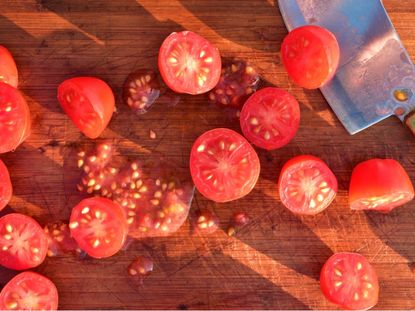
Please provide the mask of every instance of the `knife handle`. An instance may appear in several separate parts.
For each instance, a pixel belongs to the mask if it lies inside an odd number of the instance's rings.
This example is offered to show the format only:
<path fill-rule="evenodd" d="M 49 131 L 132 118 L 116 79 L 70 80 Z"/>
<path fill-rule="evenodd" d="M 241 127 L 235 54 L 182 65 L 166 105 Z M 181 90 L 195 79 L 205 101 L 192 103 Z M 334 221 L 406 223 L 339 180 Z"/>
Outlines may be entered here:
<path fill-rule="evenodd" d="M 405 118 L 405 123 L 407 127 L 411 130 L 411 131 L 415 136 L 415 111 L 410 112 L 412 113 L 407 114 L 409 115 Z"/>

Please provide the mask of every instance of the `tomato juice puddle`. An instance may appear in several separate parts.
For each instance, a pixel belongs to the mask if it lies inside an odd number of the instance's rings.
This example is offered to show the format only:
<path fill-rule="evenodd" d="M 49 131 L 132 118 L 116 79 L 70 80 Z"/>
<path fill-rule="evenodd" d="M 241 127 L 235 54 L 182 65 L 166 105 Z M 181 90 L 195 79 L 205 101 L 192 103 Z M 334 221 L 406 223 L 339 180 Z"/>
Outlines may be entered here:
<path fill-rule="evenodd" d="M 138 286 L 143 285 L 144 279 L 148 277 L 152 272 L 154 268 L 154 264 L 152 259 L 150 257 L 146 256 L 138 256 L 131 262 L 127 269 L 127 273 L 129 277 L 130 282 L 134 285 Z"/>
<path fill-rule="evenodd" d="M 195 212 L 193 216 L 189 216 L 190 221 L 191 231 L 193 235 L 206 235 L 211 234 L 217 231 L 219 227 L 220 222 L 219 218 L 214 211 L 205 209 L 207 210 L 199 210 Z"/>

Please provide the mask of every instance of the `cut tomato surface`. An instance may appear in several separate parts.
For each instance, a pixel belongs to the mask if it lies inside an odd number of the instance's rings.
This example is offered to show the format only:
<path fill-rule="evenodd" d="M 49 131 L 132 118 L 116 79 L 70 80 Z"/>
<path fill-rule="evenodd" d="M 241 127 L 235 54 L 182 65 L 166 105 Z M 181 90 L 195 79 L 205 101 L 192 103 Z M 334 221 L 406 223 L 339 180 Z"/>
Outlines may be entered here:
<path fill-rule="evenodd" d="M 13 191 L 9 173 L 7 168 L 5 164 L 0 159 L 0 210 L 2 210 L 9 202 L 12 196 Z"/>
<path fill-rule="evenodd" d="M 56 287 L 52 281 L 38 273 L 26 271 L 28 272 L 23 272 L 17 275 L 8 282 L 3 288 L 0 294 L 0 310 L 57 310 L 58 306 L 58 292 Z"/>
<path fill-rule="evenodd" d="M 269 150 L 276 149 L 285 145 L 293 139 L 298 129 L 300 120 L 300 110 L 299 105 L 296 99 L 286 91 L 273 87 L 269 87 L 260 90 L 250 96 L 243 107 L 240 116 L 240 125 L 245 137 L 251 142 L 257 146 Z"/>
<path fill-rule="evenodd" d="M 224 128 L 218 128 L 206 132 L 199 137 L 195 142 L 192 148 L 190 158 L 190 169 L 192 177 L 196 187 L 202 195 L 216 202 L 225 202 L 235 200 L 248 194 L 254 187 L 258 179 L 260 171 L 260 163 L 257 155 L 255 151 L 246 139 L 239 134 L 232 130 Z"/>
<path fill-rule="evenodd" d="M 309 155 L 302 155 L 293 158 L 284 165 L 280 174 L 278 184 L 280 199 L 285 206 L 294 213 L 308 215 L 314 215 L 322 211 L 328 207 L 335 198 L 338 188 L 337 179 L 328 166 L 319 158 Z"/>
<path fill-rule="evenodd" d="M 7 268 L 17 270 L 22 270 L 35 267 L 41 264 L 44 260 L 46 256 L 48 248 L 48 240 L 41 226 L 32 218 L 22 214 L 12 213 L 13 214 L 8 214 L 0 218 L 0 264 Z"/>
<path fill-rule="evenodd" d="M 281 47 L 281 52 L 283 63 L 289 75 L 295 83 L 302 87 L 309 89 L 315 89 L 323 86 L 331 80 L 337 69 L 340 57 L 340 49 L 336 38 L 331 32 L 324 28 L 313 25 L 305 25 L 297 28 L 291 31 L 285 38 Z"/>
<path fill-rule="evenodd" d="M 374 210 L 388 212 L 410 201 L 414 198 L 414 189 L 411 181 L 407 173 L 400 163 L 392 159 L 373 159 L 359 163 L 353 170 L 350 183 L 349 194 L 349 200 L 351 209 L 358 210 Z"/>
<path fill-rule="evenodd" d="M 93 139 L 98 137 L 104 130 L 107 126 L 113 114 L 115 107 L 115 102 L 114 95 L 108 84 L 98 78 L 90 77 L 77 77 L 66 80 L 59 85 L 58 90 L 58 99 L 62 108 L 72 121 L 79 129 L 83 133 L 88 137 Z"/>
<path fill-rule="evenodd" d="M 344 308 L 354 310 L 366 310 L 371 308 L 376 305 L 378 301 L 379 287 L 378 280 L 376 272 L 364 256 L 356 253 L 336 253 L 328 259 L 321 270 L 320 279 L 320 284 L 322 292 L 328 300 Z"/>
<path fill-rule="evenodd" d="M 0 82 L 3 82 L 8 84 L 16 88 L 17 88 L 18 84 L 18 72 L 16 64 L 13 57 L 9 51 L 8 49 L 3 46 L 0 46 Z"/>
<path fill-rule="evenodd" d="M 180 32 L 174 32 L 165 39 L 159 51 L 158 63 L 160 72 L 163 79 L 169 88 L 178 93 L 199 94 L 206 93 L 215 87 L 219 80 L 221 72 L 221 58 L 218 49 L 204 38 L 190 31 L 184 31 Z"/>

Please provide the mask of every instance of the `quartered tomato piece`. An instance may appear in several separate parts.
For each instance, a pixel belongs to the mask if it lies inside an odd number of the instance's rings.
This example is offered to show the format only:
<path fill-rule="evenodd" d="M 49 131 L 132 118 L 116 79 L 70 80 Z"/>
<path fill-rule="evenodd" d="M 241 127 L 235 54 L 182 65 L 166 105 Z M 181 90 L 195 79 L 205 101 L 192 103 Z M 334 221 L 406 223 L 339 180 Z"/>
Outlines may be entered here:
<path fill-rule="evenodd" d="M 260 163 L 256 152 L 244 137 L 232 130 L 223 128 L 217 128 L 204 133 L 195 142 L 192 148 L 190 158 L 190 169 L 192 177 L 196 187 L 202 195 L 216 202 L 225 202 L 235 200 L 248 194 L 253 188 L 258 180 L 260 169 Z"/>
<path fill-rule="evenodd" d="M 10 280 L 3 288 L 0 294 L 0 310 L 57 310 L 58 306 L 58 292 L 53 282 L 47 278 L 37 273 L 27 271 L 19 274 Z"/>
<path fill-rule="evenodd" d="M 115 108 L 115 102 L 114 95 L 110 87 L 103 81 L 97 78 L 91 77 L 77 77 L 66 80 L 59 85 L 58 90 L 58 99 L 63 109 L 77 127 L 88 137 L 93 139 L 98 137 L 104 130 L 107 126 L 111 118 Z"/>
<path fill-rule="evenodd" d="M 29 136 L 31 125 L 29 108 L 24 98 L 18 90 L 8 84 L 0 82 L 0 153 L 3 153 L 13 151 Z"/>
<path fill-rule="evenodd" d="M 280 148 L 292 140 L 298 130 L 300 119 L 300 110 L 299 105 L 296 99 L 286 91 L 272 87 L 267 87 L 251 95 L 243 107 L 240 116 L 240 122 L 242 131 L 248 140 L 259 147 L 269 150 Z"/>
<path fill-rule="evenodd" d="M 165 83 L 174 91 L 179 93 L 198 94 L 206 93 L 215 87 L 219 80 L 221 72 L 221 58 L 218 49 L 204 38 L 190 31 L 183 31 L 181 32 L 175 32 L 169 35 L 164 41 L 159 51 L 158 64 L 161 75 Z"/>
<path fill-rule="evenodd" d="M 278 184 L 280 199 L 285 206 L 294 213 L 308 215 L 314 215 L 322 211 L 328 207 L 335 198 L 338 188 L 337 179 L 327 165 L 319 158 L 309 155 L 302 155 L 293 158 L 284 165 L 280 174 Z"/>
<path fill-rule="evenodd" d="M 285 67 L 289 75 L 299 86 L 309 89 L 314 89 L 322 87 L 332 79 L 338 67 L 340 56 L 340 49 L 336 38 L 331 32 L 324 28 L 313 25 L 302 26 L 291 31 L 285 38 L 282 44 L 281 49 L 282 59 Z"/>
<path fill-rule="evenodd" d="M 0 265 L 10 269 L 21 270 L 32 268 L 41 264 L 44 260 L 46 256 L 48 248 L 48 240 L 41 226 L 32 218 L 22 214 L 16 213 L 8 214 L 0 218 Z"/>
<path fill-rule="evenodd" d="M 344 308 L 352 310 L 368 310 L 377 304 L 379 289 L 378 279 L 375 271 L 366 258 L 359 254 L 355 253 L 337 253 L 330 257 L 324 265 L 321 271 L 320 278 L 320 284 L 322 292 L 328 300 Z"/>
<path fill-rule="evenodd" d="M 17 88 L 18 84 L 18 72 L 16 64 L 11 54 L 4 46 L 0 46 L 0 82 L 3 82 L 8 84 L 16 88 Z"/>
<path fill-rule="evenodd" d="M 48 238 L 48 250 L 47 255 L 50 257 L 61 255 L 67 253 L 76 253 L 80 254 L 82 252 L 77 243 L 71 236 L 69 227 L 67 223 L 62 222 L 58 221 L 59 222 L 49 223 L 46 227 L 45 225 L 44 231 Z"/>
<path fill-rule="evenodd" d="M 358 210 L 375 210 L 387 212 L 410 201 L 414 198 L 414 189 L 411 181 L 407 173 L 400 163 L 392 159 L 373 159 L 359 163 L 353 170 L 350 183 L 349 194 L 349 200 L 351 209 Z"/>
<path fill-rule="evenodd" d="M 4 163 L 0 160 L 0 210 L 2 210 L 9 202 L 12 196 L 13 191 L 11 182 L 8 170 Z"/>

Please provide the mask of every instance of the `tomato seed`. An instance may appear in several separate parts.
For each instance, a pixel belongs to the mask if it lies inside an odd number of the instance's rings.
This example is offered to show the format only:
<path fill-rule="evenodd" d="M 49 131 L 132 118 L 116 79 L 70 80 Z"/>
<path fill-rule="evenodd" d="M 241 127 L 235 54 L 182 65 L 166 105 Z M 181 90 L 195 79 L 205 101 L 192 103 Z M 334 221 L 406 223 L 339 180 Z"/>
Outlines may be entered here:
<path fill-rule="evenodd" d="M 13 227 L 9 224 L 8 223 L 5 227 L 6 231 L 10 233 L 13 231 Z"/>

